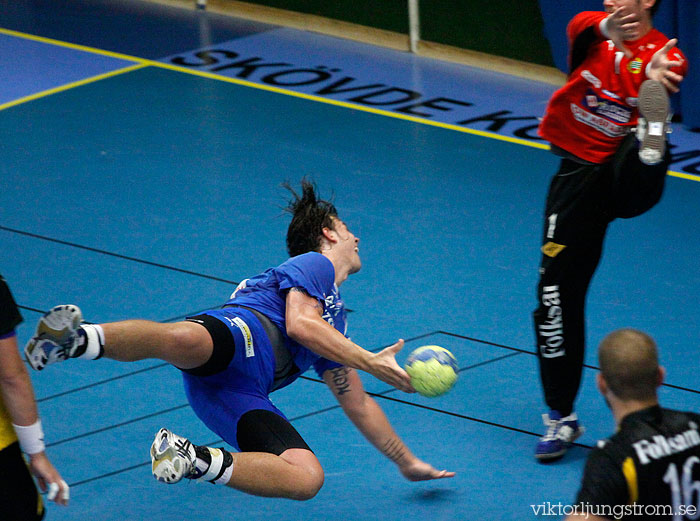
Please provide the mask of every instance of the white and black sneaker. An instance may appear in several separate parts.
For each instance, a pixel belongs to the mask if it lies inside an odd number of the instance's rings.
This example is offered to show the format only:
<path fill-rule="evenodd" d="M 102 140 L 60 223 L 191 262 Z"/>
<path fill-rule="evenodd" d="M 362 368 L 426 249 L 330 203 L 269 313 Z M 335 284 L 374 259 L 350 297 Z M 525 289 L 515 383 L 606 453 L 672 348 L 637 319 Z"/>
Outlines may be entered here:
<path fill-rule="evenodd" d="M 34 370 L 41 370 L 46 366 L 78 355 L 80 344 L 78 329 L 82 321 L 82 313 L 76 305 L 61 305 L 53 308 L 40 319 L 34 335 L 26 345 L 24 350 L 27 361 Z"/>
<path fill-rule="evenodd" d="M 164 483 L 173 484 L 178 482 L 185 478 L 198 478 L 196 470 L 196 455 L 195 446 L 187 439 L 177 435 L 165 428 L 161 428 L 155 437 L 150 450 L 152 465 L 152 473 L 155 479 Z"/>
<path fill-rule="evenodd" d="M 667 91 L 661 82 L 654 80 L 646 80 L 641 85 L 638 97 L 639 115 L 636 132 L 636 136 L 640 143 L 639 152 L 639 158 L 644 164 L 653 165 L 660 163 L 664 157 L 666 145 L 666 134 L 670 132 L 670 103 Z"/>

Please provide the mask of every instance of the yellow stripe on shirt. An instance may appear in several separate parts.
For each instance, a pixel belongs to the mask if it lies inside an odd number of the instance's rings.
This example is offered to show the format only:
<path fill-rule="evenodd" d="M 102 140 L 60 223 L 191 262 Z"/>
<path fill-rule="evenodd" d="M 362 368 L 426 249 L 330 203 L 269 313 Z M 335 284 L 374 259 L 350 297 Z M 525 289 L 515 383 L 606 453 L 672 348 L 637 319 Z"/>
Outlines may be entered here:
<path fill-rule="evenodd" d="M 627 483 L 629 495 L 629 504 L 637 503 L 638 497 L 638 485 L 636 469 L 633 458 L 629 457 L 624 460 L 622 467 L 622 471 Z"/>

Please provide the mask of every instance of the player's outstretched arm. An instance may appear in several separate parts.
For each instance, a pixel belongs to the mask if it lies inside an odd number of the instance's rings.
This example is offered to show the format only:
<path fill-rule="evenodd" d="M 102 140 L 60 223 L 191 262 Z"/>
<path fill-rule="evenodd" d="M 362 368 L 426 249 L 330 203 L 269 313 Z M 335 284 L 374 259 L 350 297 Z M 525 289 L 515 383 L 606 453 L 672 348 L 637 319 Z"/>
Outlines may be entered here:
<path fill-rule="evenodd" d="M 361 379 L 354 369 L 347 367 L 342 367 L 325 371 L 323 376 L 326 383 L 336 397 L 348 417 L 360 431 L 376 448 L 397 465 L 404 477 L 411 481 L 420 481 L 453 477 L 456 473 L 437 469 L 416 457 L 395 432 L 383 411 L 376 401 L 365 392 Z"/>
<path fill-rule="evenodd" d="M 286 327 L 288 336 L 323 357 L 366 372 L 402 391 L 415 392 L 410 382 L 410 377 L 395 360 L 395 355 L 403 346 L 402 340 L 378 353 L 373 353 L 364 349 L 351 341 L 325 321 L 322 317 L 323 308 L 320 302 L 303 291 L 292 287 L 286 297 Z"/>
<path fill-rule="evenodd" d="M 22 450 L 28 454 L 30 470 L 37 480 L 42 491 L 48 492 L 48 499 L 65 506 L 69 500 L 69 488 L 59 473 L 50 462 L 44 451 L 43 432 L 39 421 L 37 407 L 30 379 L 26 368 L 19 354 L 16 337 L 0 339 L 0 392 L 18 436 Z"/>

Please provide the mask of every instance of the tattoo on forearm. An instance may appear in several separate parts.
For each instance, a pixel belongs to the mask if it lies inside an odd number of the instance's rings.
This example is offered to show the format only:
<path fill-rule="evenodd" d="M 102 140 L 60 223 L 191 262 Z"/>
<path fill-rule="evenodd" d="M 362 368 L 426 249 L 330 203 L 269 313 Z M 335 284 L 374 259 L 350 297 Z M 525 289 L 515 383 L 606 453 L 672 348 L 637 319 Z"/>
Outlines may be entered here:
<path fill-rule="evenodd" d="M 391 460 L 398 463 L 403 459 L 406 453 L 406 449 L 403 443 L 399 439 L 395 438 L 391 438 L 384 444 L 382 448 L 382 452 Z"/>
<path fill-rule="evenodd" d="M 337 395 L 342 395 L 347 393 L 351 391 L 349 381 L 348 379 L 349 369 L 345 367 L 338 367 L 340 368 L 331 369 L 333 385 L 334 385 L 334 389 Z"/>

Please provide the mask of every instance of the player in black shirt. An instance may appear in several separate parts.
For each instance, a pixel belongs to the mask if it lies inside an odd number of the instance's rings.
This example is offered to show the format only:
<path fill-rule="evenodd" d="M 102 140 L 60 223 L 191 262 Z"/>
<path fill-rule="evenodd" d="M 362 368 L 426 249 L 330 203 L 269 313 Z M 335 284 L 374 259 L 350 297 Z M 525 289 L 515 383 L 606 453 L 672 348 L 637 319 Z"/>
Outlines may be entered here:
<path fill-rule="evenodd" d="M 567 517 L 567 521 L 583 519 L 592 520 L 608 519 L 691 520 L 700 518 L 700 415 L 660 408 L 656 391 L 666 373 L 659 365 L 655 342 L 647 334 L 631 329 L 623 329 L 612 333 L 603 340 L 599 349 L 599 362 L 601 371 L 597 376 L 597 386 L 613 413 L 618 429 L 612 437 L 599 443 L 590 455 L 586 465 L 581 488 L 575 505 L 570 505 L 575 512 Z"/>

